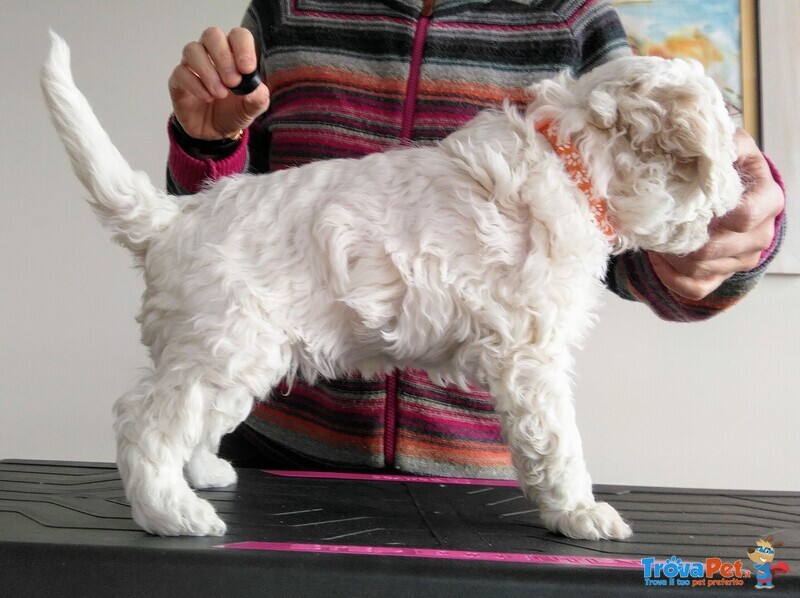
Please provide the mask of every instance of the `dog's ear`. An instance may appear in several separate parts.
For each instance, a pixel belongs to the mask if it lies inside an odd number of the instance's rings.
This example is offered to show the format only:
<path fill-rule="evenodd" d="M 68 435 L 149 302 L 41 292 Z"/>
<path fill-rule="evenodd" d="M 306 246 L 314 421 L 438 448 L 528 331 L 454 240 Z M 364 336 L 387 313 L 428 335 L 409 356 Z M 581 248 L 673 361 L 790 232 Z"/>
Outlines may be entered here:
<path fill-rule="evenodd" d="M 587 118 L 589 123 L 601 129 L 610 129 L 616 124 L 618 117 L 618 104 L 615 98 L 611 94 L 603 90 L 598 89 L 591 91 L 587 99 Z"/>
<path fill-rule="evenodd" d="M 618 101 L 618 128 L 624 131 L 632 146 L 642 157 L 660 155 L 669 156 L 674 165 L 674 174 L 680 179 L 695 182 L 707 197 L 713 197 L 719 193 L 719 182 L 715 174 L 715 165 L 723 158 L 722 152 L 733 138 L 733 129 L 720 93 L 711 79 L 704 76 L 702 67 L 699 63 L 677 60 L 653 61 L 650 73 L 638 72 L 623 84 Z M 722 140 L 722 134 L 730 136 L 730 140 Z"/>
<path fill-rule="evenodd" d="M 702 67 L 679 61 L 633 58 L 621 63 L 615 80 L 609 77 L 599 85 L 617 101 L 616 120 L 610 131 L 607 155 L 612 174 L 609 178 L 608 194 L 609 206 L 621 235 L 628 234 L 631 245 L 672 253 L 687 253 L 696 249 L 707 240 L 707 226 L 713 217 L 722 215 L 735 206 L 741 196 L 741 184 L 733 166 L 735 155 L 733 140 L 735 127 L 727 114 L 721 94 L 712 81 L 702 74 Z"/>
<path fill-rule="evenodd" d="M 664 109 L 661 129 L 655 136 L 658 145 L 674 157 L 677 169 L 686 169 L 688 177 L 694 178 L 703 192 L 708 197 L 715 197 L 719 192 L 714 166 L 715 162 L 724 158 L 719 154 L 724 144 L 721 139 L 721 134 L 734 133 L 720 121 L 728 116 L 720 113 L 719 107 L 713 107 L 706 96 L 713 93 L 707 89 L 669 85 L 654 91 L 654 98 Z"/>

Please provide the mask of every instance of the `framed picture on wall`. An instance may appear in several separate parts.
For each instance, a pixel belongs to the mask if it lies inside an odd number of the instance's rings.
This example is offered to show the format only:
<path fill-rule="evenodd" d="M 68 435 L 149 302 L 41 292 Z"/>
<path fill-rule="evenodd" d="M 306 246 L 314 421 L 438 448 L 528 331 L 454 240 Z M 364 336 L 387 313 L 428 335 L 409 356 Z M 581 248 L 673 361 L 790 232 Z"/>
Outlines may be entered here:
<path fill-rule="evenodd" d="M 756 0 L 613 0 L 626 31 L 633 51 L 638 54 L 695 59 L 702 63 L 708 74 L 713 77 L 723 92 L 731 114 L 740 126 L 744 127 L 756 140 L 760 139 L 760 128 L 758 90 Z"/>

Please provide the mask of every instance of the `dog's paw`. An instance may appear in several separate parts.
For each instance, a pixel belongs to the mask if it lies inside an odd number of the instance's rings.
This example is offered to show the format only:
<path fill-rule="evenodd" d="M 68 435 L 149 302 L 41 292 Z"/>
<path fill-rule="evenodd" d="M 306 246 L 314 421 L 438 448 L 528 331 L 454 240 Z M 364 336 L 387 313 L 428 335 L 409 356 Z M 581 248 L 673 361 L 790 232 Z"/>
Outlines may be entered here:
<path fill-rule="evenodd" d="M 596 502 L 586 507 L 582 507 L 572 511 L 542 510 L 541 516 L 547 528 L 574 539 L 593 540 L 607 539 L 618 540 L 626 539 L 632 535 L 632 530 L 623 520 L 616 510 L 606 503 Z"/>
<path fill-rule="evenodd" d="M 170 501 L 170 505 L 143 505 L 132 502 L 133 518 L 144 530 L 154 535 L 167 536 L 223 536 L 226 531 L 226 525 L 217 515 L 212 505 L 190 492 L 186 494 L 178 501 Z"/>
<path fill-rule="evenodd" d="M 230 463 L 214 455 L 210 452 L 206 450 L 196 450 L 186 467 L 187 476 L 191 485 L 196 489 L 221 488 L 233 485 L 237 480 L 237 473 Z"/>

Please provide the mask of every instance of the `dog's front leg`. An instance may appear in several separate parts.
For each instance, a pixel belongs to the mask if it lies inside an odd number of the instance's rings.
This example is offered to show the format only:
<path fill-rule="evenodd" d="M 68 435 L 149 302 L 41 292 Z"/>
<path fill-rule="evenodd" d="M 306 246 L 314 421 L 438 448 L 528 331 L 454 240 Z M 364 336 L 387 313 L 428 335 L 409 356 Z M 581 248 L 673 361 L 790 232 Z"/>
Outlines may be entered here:
<path fill-rule="evenodd" d="M 519 367 L 523 360 L 516 360 L 517 367 L 505 376 L 505 380 L 492 388 L 505 434 L 522 488 L 528 497 L 539 507 L 542 520 L 549 529 L 573 538 L 590 540 L 627 538 L 633 532 L 612 506 L 594 499 L 590 477 L 584 461 L 580 437 L 576 422 L 567 367 L 560 365 L 558 359 L 532 365 Z"/>

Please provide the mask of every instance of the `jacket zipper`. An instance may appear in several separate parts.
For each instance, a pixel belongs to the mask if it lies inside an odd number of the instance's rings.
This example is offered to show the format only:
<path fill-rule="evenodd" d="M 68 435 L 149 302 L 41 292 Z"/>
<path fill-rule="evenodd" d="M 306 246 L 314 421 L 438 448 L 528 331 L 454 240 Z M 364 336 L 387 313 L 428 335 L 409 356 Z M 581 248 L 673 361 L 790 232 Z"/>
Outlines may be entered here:
<path fill-rule="evenodd" d="M 434 0 L 424 0 L 422 11 L 416 25 L 413 42 L 409 76 L 406 91 L 401 129 L 401 141 L 408 143 L 411 139 L 416 100 L 419 82 L 421 66 L 428 27 L 433 10 Z"/>
<path fill-rule="evenodd" d="M 386 398 L 384 420 L 384 466 L 390 468 L 394 466 L 395 458 L 396 432 L 396 420 L 398 396 L 397 387 L 400 373 L 399 369 L 395 369 L 390 373 L 386 374 Z"/>
<path fill-rule="evenodd" d="M 433 10 L 434 0 L 424 0 L 422 11 L 415 27 L 408 81 L 406 90 L 401 127 L 401 142 L 406 143 L 411 141 L 413 122 L 420 75 L 421 66 L 428 27 Z M 393 467 L 395 462 L 396 436 L 397 432 L 396 424 L 398 405 L 398 386 L 400 371 L 396 369 L 386 375 L 386 401 L 384 419 L 384 463 L 386 467 Z"/>

